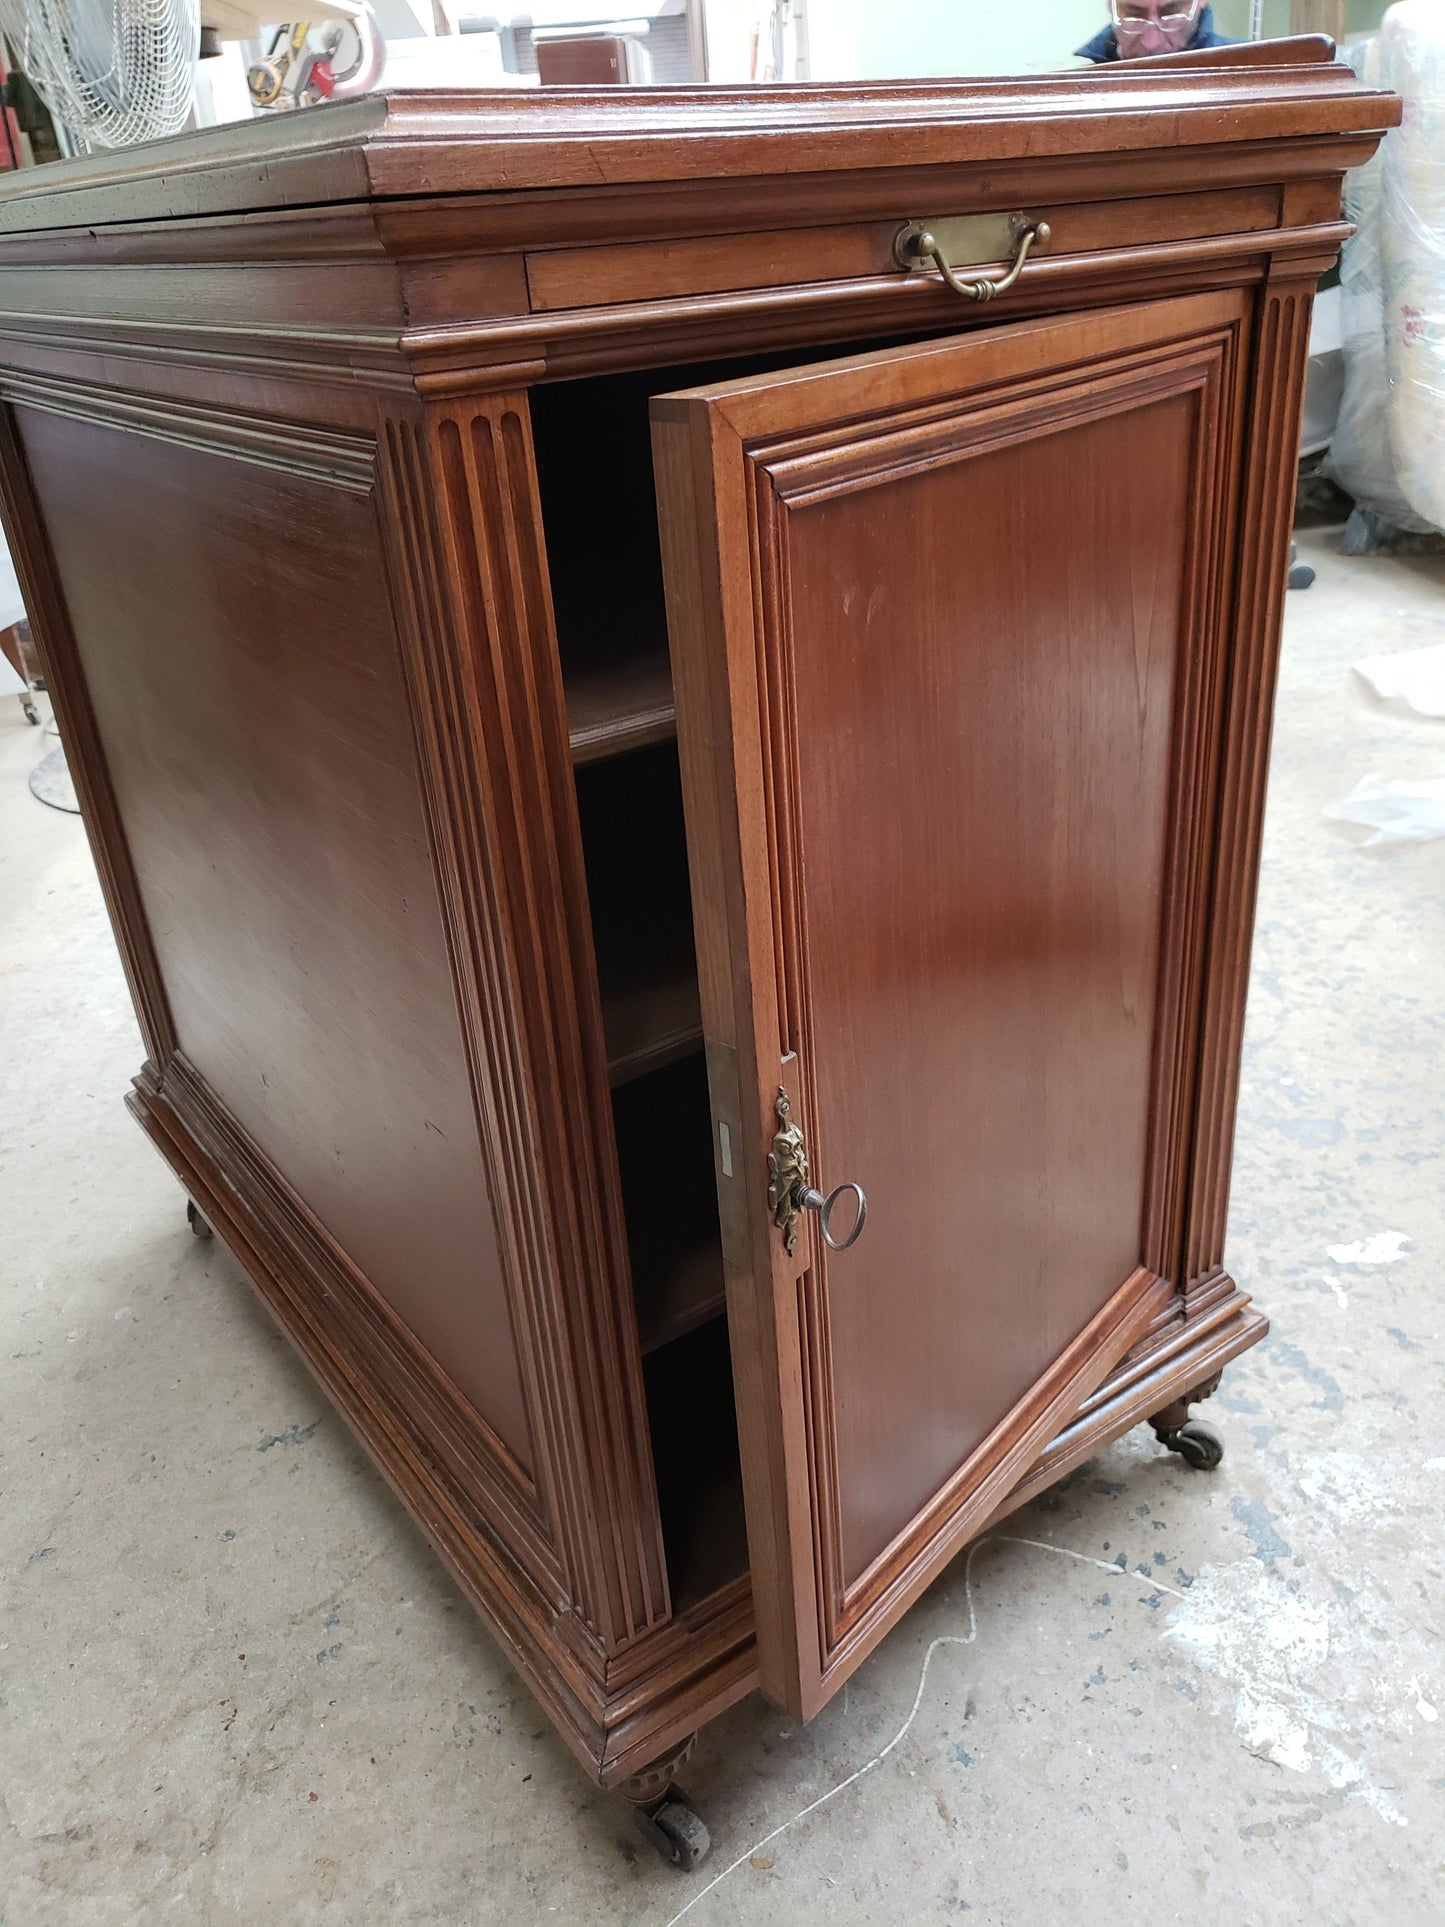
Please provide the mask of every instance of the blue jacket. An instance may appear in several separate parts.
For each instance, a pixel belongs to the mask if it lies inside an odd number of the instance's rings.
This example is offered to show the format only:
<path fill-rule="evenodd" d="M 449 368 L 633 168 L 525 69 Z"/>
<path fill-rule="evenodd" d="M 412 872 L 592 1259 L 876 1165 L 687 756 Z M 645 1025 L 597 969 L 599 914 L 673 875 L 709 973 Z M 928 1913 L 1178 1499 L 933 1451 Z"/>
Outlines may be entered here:
<path fill-rule="evenodd" d="M 1096 63 L 1114 62 L 1120 59 L 1114 28 L 1111 24 L 1076 51 L 1077 55 Z M 1230 38 L 1213 31 L 1212 8 L 1206 4 L 1202 10 L 1193 35 L 1182 51 L 1233 44 Z"/>

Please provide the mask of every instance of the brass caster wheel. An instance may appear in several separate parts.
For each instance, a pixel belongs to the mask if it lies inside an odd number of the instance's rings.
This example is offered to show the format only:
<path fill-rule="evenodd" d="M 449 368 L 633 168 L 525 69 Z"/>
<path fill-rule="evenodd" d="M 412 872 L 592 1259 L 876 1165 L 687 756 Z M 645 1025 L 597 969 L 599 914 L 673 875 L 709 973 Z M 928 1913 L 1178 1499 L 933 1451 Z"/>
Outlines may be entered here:
<path fill-rule="evenodd" d="M 186 1209 L 187 1221 L 192 1232 L 196 1237 L 207 1240 L 213 1237 L 212 1228 L 198 1210 L 193 1200 L 188 1199 Z"/>
<path fill-rule="evenodd" d="M 1183 1425 L 1167 1436 L 1161 1434 L 1161 1442 L 1184 1459 L 1192 1468 L 1211 1471 L 1221 1463 L 1224 1453 L 1224 1443 L 1219 1433 L 1209 1424 L 1201 1420 L 1191 1418 Z"/>
<path fill-rule="evenodd" d="M 708 1827 L 675 1786 L 666 1798 L 651 1808 L 635 1808 L 634 1818 L 639 1831 L 665 1861 L 685 1872 L 697 1867 L 708 1853 L 711 1844 Z"/>

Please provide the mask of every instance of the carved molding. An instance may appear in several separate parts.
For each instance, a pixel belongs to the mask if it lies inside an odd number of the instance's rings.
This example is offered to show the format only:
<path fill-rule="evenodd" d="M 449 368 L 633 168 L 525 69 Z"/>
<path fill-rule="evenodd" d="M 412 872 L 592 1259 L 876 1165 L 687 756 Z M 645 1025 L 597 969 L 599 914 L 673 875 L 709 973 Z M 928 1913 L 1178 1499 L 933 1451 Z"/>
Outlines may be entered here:
<path fill-rule="evenodd" d="M 1097 1453 L 1103 1447 L 1175 1399 L 1199 1385 L 1265 1336 L 1269 1322 L 1251 1306 L 1248 1296 L 1226 1281 L 1230 1287 L 1209 1319 L 1179 1323 L 1136 1348 L 1081 1407 L 1070 1424 L 1061 1430 L 1028 1473 L 995 1509 L 982 1528 L 984 1532 Z"/>
<path fill-rule="evenodd" d="M 752 346 L 919 333 L 946 328 L 963 331 L 997 324 L 998 314 L 965 305 L 930 277 L 893 273 L 496 318 L 472 329 L 412 327 L 404 339 L 420 390 L 432 396 L 467 392 L 469 382 L 489 379 L 480 361 L 532 362 L 553 377 L 743 352 Z M 1266 279 L 1275 250 L 1318 273 L 1331 264 L 1350 229 L 1332 221 L 1297 230 L 1280 229 L 1078 254 L 1070 258 L 1039 258 L 1008 300 L 1009 319 L 1067 312 L 1118 299 L 1121 278 L 1127 277 L 1132 298 L 1159 298 Z"/>
<path fill-rule="evenodd" d="M 610 1100 L 565 719 L 524 393 L 389 422 L 383 466 L 417 736 L 481 1135 L 492 1162 L 493 1201 L 516 1315 L 542 1489 L 578 1611 L 610 1655 L 667 1620 L 669 1605 L 612 1139 Z"/>
<path fill-rule="evenodd" d="M 1208 1278 L 1222 1263 L 1271 728 L 1295 486 L 1296 460 L 1314 282 L 1310 280 L 1268 285 L 1258 297 L 1252 342 L 1251 409 L 1239 487 L 1240 515 L 1226 693 L 1226 714 L 1218 837 L 1208 921 L 1208 956 L 1200 1055 L 1197 1137 L 1192 1155 L 1183 1273 L 1186 1280 Z"/>
<path fill-rule="evenodd" d="M 0 309 L 0 339 L 11 345 L 12 353 L 30 343 L 72 351 L 93 348 L 124 357 L 206 367 L 230 374 L 279 374 L 335 386 L 362 383 L 382 389 L 411 390 L 411 375 L 399 351 L 399 331 L 331 329 L 201 326 L 164 319 L 25 314 Z"/>
<path fill-rule="evenodd" d="M 376 451 L 374 438 L 288 421 L 277 422 L 257 415 L 146 396 L 118 389 L 99 390 L 88 384 L 0 369 L 0 395 L 11 402 L 55 414 L 296 475 L 334 487 L 369 493 L 375 486 Z"/>
<path fill-rule="evenodd" d="M 218 320 L 96 312 L 94 299 L 81 313 L 0 308 L 0 336 L 15 361 L 30 348 L 85 351 L 214 371 L 218 375 L 282 376 L 309 384 L 363 386 L 383 394 L 415 388 L 433 398 L 512 392 L 531 379 L 746 350 L 748 345 L 981 326 L 996 317 L 961 312 L 957 300 L 928 278 L 889 272 L 656 299 L 597 303 L 531 313 L 522 294 L 497 313 L 485 298 L 474 305 L 479 318 L 367 327 L 341 318 L 238 325 Z M 1329 220 L 1039 258 L 1009 304 L 1012 317 L 1055 312 L 1116 298 L 1125 274 L 1136 299 L 1264 278 L 1280 269 L 1320 271 L 1334 259 L 1349 227 Z M 502 235 L 478 239 L 470 202 L 466 209 L 386 211 L 382 227 L 394 271 L 402 280 L 417 270 L 407 258 L 411 222 L 440 229 L 469 272 L 506 263 L 523 244 L 500 215 Z M 875 189 L 898 204 L 927 190 L 887 169 Z M 975 200 L 977 185 L 958 168 L 944 172 L 933 192 Z M 527 238 L 533 247 L 545 244 L 548 216 L 533 208 Z M 1039 194 L 1061 191 L 1055 163 L 1040 162 Z M 196 261 L 213 258 L 217 245 L 209 229 L 196 227 Z M 702 216 L 705 228 L 731 225 L 725 209 Z M 1169 186 L 1154 157 L 1151 185 L 1156 193 Z M 284 289 L 294 269 L 284 260 L 273 264 Z M 1332 155 L 1312 165 L 1338 167 L 1348 158 Z M 249 230 L 237 243 L 245 251 L 258 245 Z M 110 251 L 123 244 L 111 230 L 103 238 Z M 30 269 L 53 283 L 55 270 Z"/>

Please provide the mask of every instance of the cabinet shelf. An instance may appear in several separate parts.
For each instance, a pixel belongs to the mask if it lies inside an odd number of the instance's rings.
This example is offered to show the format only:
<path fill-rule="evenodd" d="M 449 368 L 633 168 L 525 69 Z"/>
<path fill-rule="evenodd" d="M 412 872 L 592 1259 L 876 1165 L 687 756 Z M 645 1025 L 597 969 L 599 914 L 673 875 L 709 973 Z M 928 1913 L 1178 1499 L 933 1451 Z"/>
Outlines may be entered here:
<path fill-rule="evenodd" d="M 613 1095 L 614 1118 L 636 1309 L 643 1351 L 651 1352 L 721 1314 L 724 1302 L 724 1278 L 711 1144 L 711 1116 L 705 1067 L 699 1054 L 637 1081 Z"/>
<path fill-rule="evenodd" d="M 580 768 L 576 780 L 607 1056 L 613 1085 L 623 1084 L 697 1050 L 701 1040 L 701 1021 L 676 746 L 665 742 Z"/>
<path fill-rule="evenodd" d="M 613 662 L 597 661 L 567 677 L 566 694 L 570 744 L 574 764 L 582 765 L 675 737 L 676 721 L 670 667 L 665 650 L 649 649 Z"/>
<path fill-rule="evenodd" d="M 723 1315 L 725 1308 L 725 1285 L 720 1249 L 715 1238 L 702 1237 L 695 1243 L 670 1255 L 666 1264 L 659 1264 L 649 1273 L 635 1274 L 634 1285 L 643 1354 L 650 1354 Z"/>
<path fill-rule="evenodd" d="M 683 1612 L 740 1579 L 748 1570 L 749 1561 L 727 1326 L 719 1317 L 646 1360 L 646 1384 L 655 1459 L 660 1513 L 675 1612 Z"/>
<path fill-rule="evenodd" d="M 583 765 L 619 755 L 676 735 L 652 469 L 648 407 L 649 379 L 634 376 L 537 388 L 531 397 L 537 468 L 551 553 L 565 560 L 551 568 L 553 605 L 574 765 Z M 605 463 L 602 481 L 594 460 L 577 459 L 583 447 Z"/>
<path fill-rule="evenodd" d="M 689 958 L 680 961 L 676 971 L 644 981 L 635 974 L 603 987 L 603 1020 L 610 1077 L 615 1088 L 697 1051 L 703 1041 L 696 973 Z"/>

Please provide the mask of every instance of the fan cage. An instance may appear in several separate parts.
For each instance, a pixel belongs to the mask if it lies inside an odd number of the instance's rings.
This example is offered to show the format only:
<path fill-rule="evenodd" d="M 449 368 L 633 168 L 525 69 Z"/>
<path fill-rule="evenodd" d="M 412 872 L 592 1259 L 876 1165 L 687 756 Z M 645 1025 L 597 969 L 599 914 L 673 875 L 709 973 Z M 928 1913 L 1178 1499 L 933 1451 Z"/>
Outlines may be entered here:
<path fill-rule="evenodd" d="M 124 147 L 181 131 L 192 111 L 200 31 L 199 0 L 0 0 L 0 25 L 15 59 L 79 149 Z"/>

